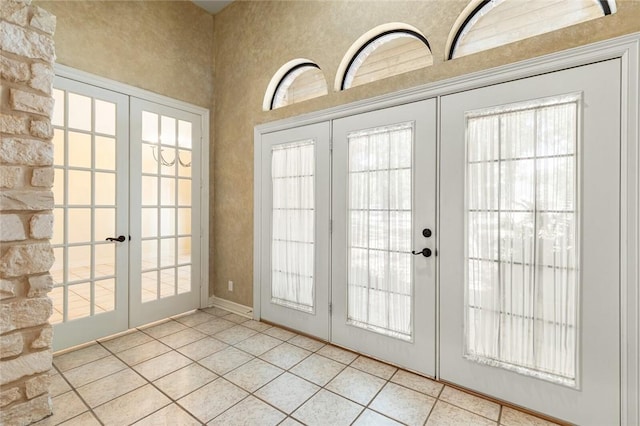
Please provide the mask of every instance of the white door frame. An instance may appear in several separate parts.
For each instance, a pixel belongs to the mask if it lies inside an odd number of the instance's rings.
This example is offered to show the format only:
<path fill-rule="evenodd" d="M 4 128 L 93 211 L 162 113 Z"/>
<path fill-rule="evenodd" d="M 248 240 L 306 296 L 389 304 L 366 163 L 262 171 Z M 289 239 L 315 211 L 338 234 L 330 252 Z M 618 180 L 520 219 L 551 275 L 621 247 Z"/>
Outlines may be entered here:
<path fill-rule="evenodd" d="M 201 170 L 200 177 L 201 181 L 200 190 L 200 225 L 199 223 L 201 260 L 200 267 L 201 285 L 199 306 L 203 308 L 209 306 L 209 169 L 209 154 L 210 150 L 209 141 L 209 117 L 210 113 L 208 109 L 181 101 L 109 79 L 59 64 L 55 64 L 54 71 L 56 75 L 127 95 L 173 108 L 183 110 L 200 116 L 202 125 L 201 130 Z"/>
<path fill-rule="evenodd" d="M 268 167 L 261 163 L 260 146 L 262 134 L 333 119 L 435 97 L 560 70 L 614 58 L 620 58 L 622 63 L 621 148 L 621 167 L 621 235 L 627 237 L 621 244 L 620 250 L 621 256 L 620 272 L 621 284 L 621 425 L 637 425 L 640 421 L 640 293 L 638 288 L 640 273 L 640 159 L 639 151 L 640 143 L 640 32 L 625 36 L 471 74 L 421 86 L 296 117 L 281 120 L 256 126 L 254 132 L 254 282 L 253 290 L 254 304 L 254 318 L 260 319 L 260 301 L 262 260 L 260 251 L 261 237 L 260 181 L 263 167 Z"/>

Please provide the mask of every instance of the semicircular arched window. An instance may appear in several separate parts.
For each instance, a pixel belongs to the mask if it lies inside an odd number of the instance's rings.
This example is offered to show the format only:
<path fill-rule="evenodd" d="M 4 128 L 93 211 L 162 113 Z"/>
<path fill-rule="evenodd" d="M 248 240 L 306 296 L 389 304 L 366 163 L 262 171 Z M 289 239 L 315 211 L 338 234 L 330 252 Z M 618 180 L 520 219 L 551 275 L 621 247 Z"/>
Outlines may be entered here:
<path fill-rule="evenodd" d="M 273 77 L 266 94 L 263 106 L 263 110 L 271 110 L 328 94 L 328 92 L 326 80 L 323 73 L 318 65 L 313 62 L 302 59 L 298 59 L 285 64 Z"/>
<path fill-rule="evenodd" d="M 346 65 L 341 67 L 344 71 L 336 88 L 342 90 L 429 66 L 433 64 L 433 57 L 427 39 L 416 30 L 402 28 L 398 29 L 385 30 L 373 36 L 369 36 L 363 44 L 362 37 L 352 46 L 351 53 L 356 46 L 357 49 Z"/>
<path fill-rule="evenodd" d="M 614 13 L 616 9 L 615 0 L 546 0 L 534 1 L 512 0 L 474 0 L 467 6 L 458 19 L 451 32 L 447 45 L 448 60 L 489 49 L 549 32 Z"/>

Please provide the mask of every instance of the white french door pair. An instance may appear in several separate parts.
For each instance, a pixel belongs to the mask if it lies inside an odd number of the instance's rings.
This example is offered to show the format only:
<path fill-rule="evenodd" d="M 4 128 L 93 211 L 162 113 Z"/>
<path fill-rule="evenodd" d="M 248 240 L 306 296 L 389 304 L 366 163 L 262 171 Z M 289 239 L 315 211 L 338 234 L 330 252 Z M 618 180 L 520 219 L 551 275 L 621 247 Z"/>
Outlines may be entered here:
<path fill-rule="evenodd" d="M 56 260 L 51 272 L 55 284 L 51 295 L 54 310 L 51 320 L 55 330 L 54 351 L 66 348 L 199 307 L 200 293 L 199 211 L 200 207 L 200 116 L 61 77 L 56 77 L 54 84 L 55 109 L 53 118 L 54 138 L 55 201 L 53 246 Z"/>
<path fill-rule="evenodd" d="M 619 264 L 620 260 L 620 60 L 609 61 L 439 97 L 440 132 L 436 128 L 436 99 L 432 99 L 312 125 L 262 135 L 260 314 L 262 318 L 440 379 L 577 424 L 619 424 L 620 394 Z"/>
<path fill-rule="evenodd" d="M 262 139 L 262 250 L 263 256 L 262 275 L 265 285 L 261 292 L 261 317 L 355 350 L 397 363 L 431 376 L 435 376 L 435 262 L 434 249 L 436 171 L 435 162 L 435 100 L 431 99 L 402 106 L 264 135 Z"/>

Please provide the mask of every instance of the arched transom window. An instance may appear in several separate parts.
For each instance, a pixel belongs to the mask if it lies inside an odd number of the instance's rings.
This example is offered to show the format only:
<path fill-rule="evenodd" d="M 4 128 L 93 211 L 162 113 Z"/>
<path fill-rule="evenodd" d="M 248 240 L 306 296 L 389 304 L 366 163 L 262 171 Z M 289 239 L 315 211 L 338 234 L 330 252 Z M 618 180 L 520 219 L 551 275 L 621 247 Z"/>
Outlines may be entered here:
<path fill-rule="evenodd" d="M 302 59 L 297 59 L 286 64 L 274 75 L 267 91 L 263 107 L 264 110 L 274 109 L 328 94 L 327 84 L 323 73 L 318 65 L 308 60 Z"/>
<path fill-rule="evenodd" d="M 403 24 L 401 28 L 393 28 L 391 23 L 372 30 L 356 41 L 345 57 L 340 68 L 345 71 L 337 73 L 339 80 L 336 85 L 336 90 L 342 90 L 418 69 L 432 65 L 433 59 L 427 39 L 419 32 Z"/>
<path fill-rule="evenodd" d="M 473 0 L 459 17 L 450 35 L 447 48 L 448 59 L 456 58 L 549 32 L 614 13 L 616 9 L 615 0 Z"/>

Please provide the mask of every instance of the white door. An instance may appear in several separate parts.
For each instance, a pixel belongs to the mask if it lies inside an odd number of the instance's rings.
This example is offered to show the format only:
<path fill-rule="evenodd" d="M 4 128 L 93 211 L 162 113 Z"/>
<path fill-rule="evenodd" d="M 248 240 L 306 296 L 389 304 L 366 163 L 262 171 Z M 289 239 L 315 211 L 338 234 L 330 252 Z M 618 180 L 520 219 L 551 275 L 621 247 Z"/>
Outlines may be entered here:
<path fill-rule="evenodd" d="M 619 424 L 620 398 L 619 264 L 620 260 L 620 60 L 604 62 L 442 97 L 440 276 L 440 375 L 442 379 L 573 423 L 588 425 Z"/>
<path fill-rule="evenodd" d="M 201 128 L 200 117 L 191 113 L 131 97 L 131 139 L 130 148 L 131 190 L 130 203 L 131 207 L 130 326 L 137 326 L 197 308 L 200 300 L 200 202 Z"/>
<path fill-rule="evenodd" d="M 127 242 L 109 241 L 105 239 L 128 234 L 128 97 L 120 94 L 56 76 L 54 87 L 55 108 L 52 124 L 54 128 L 54 233 L 51 241 L 56 259 L 51 271 L 55 286 L 49 295 L 53 302 L 54 350 L 62 349 L 127 329 L 128 295 L 128 265 L 129 247 Z"/>
<path fill-rule="evenodd" d="M 330 194 L 330 159 L 329 148 L 330 124 L 326 122 L 262 135 L 261 154 L 262 158 L 261 247 L 262 262 L 260 300 L 261 318 L 323 339 L 329 340 L 329 216 Z"/>
<path fill-rule="evenodd" d="M 332 342 L 431 376 L 435 376 L 435 288 L 436 266 L 435 256 L 436 142 L 436 101 L 432 99 L 335 120 L 333 124 L 332 265 Z"/>

